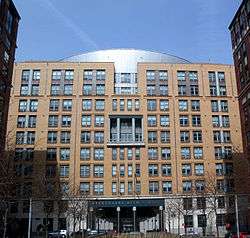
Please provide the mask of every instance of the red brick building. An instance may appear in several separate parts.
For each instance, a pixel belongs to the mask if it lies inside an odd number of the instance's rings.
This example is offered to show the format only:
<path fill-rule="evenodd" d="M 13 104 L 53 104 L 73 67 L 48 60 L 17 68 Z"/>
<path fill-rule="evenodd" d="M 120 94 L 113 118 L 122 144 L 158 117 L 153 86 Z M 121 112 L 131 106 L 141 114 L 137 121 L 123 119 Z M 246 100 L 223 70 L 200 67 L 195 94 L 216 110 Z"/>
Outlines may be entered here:
<path fill-rule="evenodd" d="M 7 121 L 8 113 L 9 101 L 11 85 L 13 68 L 13 64 L 15 59 L 15 54 L 16 44 L 18 25 L 20 17 L 12 1 L 10 0 L 1 0 L 0 3 L 0 155 L 1 157 L 1 152 L 5 145 L 5 138 Z"/>

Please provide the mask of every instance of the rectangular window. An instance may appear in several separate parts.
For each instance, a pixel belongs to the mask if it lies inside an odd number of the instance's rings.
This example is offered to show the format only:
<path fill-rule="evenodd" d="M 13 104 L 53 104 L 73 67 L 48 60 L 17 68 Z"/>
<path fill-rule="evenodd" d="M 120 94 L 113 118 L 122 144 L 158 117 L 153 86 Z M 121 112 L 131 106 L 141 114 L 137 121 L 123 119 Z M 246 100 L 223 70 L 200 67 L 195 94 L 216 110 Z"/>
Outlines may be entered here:
<path fill-rule="evenodd" d="M 99 84 L 97 84 L 96 87 L 96 95 L 104 95 L 105 93 L 105 85 Z"/>
<path fill-rule="evenodd" d="M 212 112 L 218 112 L 219 110 L 219 106 L 218 101 L 214 100 L 212 100 L 211 103 L 211 108 Z"/>
<path fill-rule="evenodd" d="M 94 132 L 94 142 L 97 143 L 104 143 L 104 132 Z"/>
<path fill-rule="evenodd" d="M 163 181 L 162 184 L 162 192 L 165 193 L 171 193 L 172 191 L 172 182 L 170 181 Z"/>
<path fill-rule="evenodd" d="M 71 127 L 71 116 L 69 115 L 62 115 L 61 126 L 64 127 Z"/>
<path fill-rule="evenodd" d="M 30 74 L 30 70 L 23 70 L 22 73 L 21 80 L 27 82 L 29 81 Z"/>
<path fill-rule="evenodd" d="M 171 164 L 164 164 L 161 166 L 162 176 L 171 176 L 172 172 L 171 168 Z"/>
<path fill-rule="evenodd" d="M 104 111 L 105 105 L 105 100 L 103 100 L 99 99 L 101 100 L 96 100 L 95 103 L 95 109 L 99 111 Z"/>
<path fill-rule="evenodd" d="M 196 143 L 202 143 L 202 131 L 193 131 L 193 142 Z"/>
<path fill-rule="evenodd" d="M 181 143 L 188 143 L 190 140 L 190 135 L 189 131 L 180 131 L 180 139 Z"/>
<path fill-rule="evenodd" d="M 90 183 L 88 182 L 81 182 L 80 185 L 80 192 L 84 194 L 90 194 Z"/>
<path fill-rule="evenodd" d="M 199 94 L 199 89 L 198 85 L 192 85 L 191 84 L 190 89 L 191 96 L 198 96 Z"/>
<path fill-rule="evenodd" d="M 47 155 L 46 159 L 50 161 L 55 161 L 57 158 L 57 149 L 55 148 L 47 148 Z"/>
<path fill-rule="evenodd" d="M 36 126 L 37 120 L 37 116 L 29 116 L 28 119 L 28 127 L 31 128 L 35 128 Z"/>
<path fill-rule="evenodd" d="M 127 109 L 128 111 L 132 111 L 132 101 L 133 100 L 129 99 L 127 101 Z"/>
<path fill-rule="evenodd" d="M 70 131 L 61 131 L 60 142 L 61 143 L 66 144 L 70 143 L 71 134 Z"/>
<path fill-rule="evenodd" d="M 100 81 L 99 80 L 101 81 L 102 79 L 104 81 L 106 78 L 106 74 L 105 70 L 97 70 L 96 73 L 96 80 Z"/>
<path fill-rule="evenodd" d="M 26 124 L 26 116 L 18 116 L 17 121 L 17 127 L 20 128 L 25 128 Z"/>
<path fill-rule="evenodd" d="M 198 100 L 191 100 L 191 107 L 192 111 L 200 111 L 200 101 Z"/>
<path fill-rule="evenodd" d="M 161 148 L 161 159 L 166 160 L 172 159 L 171 158 L 171 149 L 168 147 L 164 147 L 166 148 Z"/>
<path fill-rule="evenodd" d="M 104 186 L 103 182 L 94 182 L 94 190 L 93 188 L 94 192 L 93 190 L 94 195 L 103 195 L 104 191 Z"/>
<path fill-rule="evenodd" d="M 179 100 L 179 111 L 187 111 L 188 109 L 188 101 L 186 100 Z"/>
<path fill-rule="evenodd" d="M 207 227 L 207 222 L 206 215 L 204 214 L 200 214 L 202 215 L 197 215 L 198 221 L 198 227 L 203 227 L 201 228 Z"/>
<path fill-rule="evenodd" d="M 74 70 L 65 70 L 65 80 L 69 81 L 73 81 L 74 77 Z"/>
<path fill-rule="evenodd" d="M 189 120 L 188 115 L 180 115 L 179 118 L 179 122 L 181 127 L 185 127 L 189 126 Z"/>
<path fill-rule="evenodd" d="M 201 147 L 194 147 L 193 150 L 194 154 L 194 158 L 197 159 L 202 159 L 203 157 L 203 148 Z"/>
<path fill-rule="evenodd" d="M 148 125 L 149 127 L 153 127 L 157 125 L 157 122 L 156 115 L 152 115 L 148 116 Z"/>
<path fill-rule="evenodd" d="M 185 85 L 178 85 L 178 95 L 181 96 L 185 96 L 187 94 L 186 87 Z"/>
<path fill-rule="evenodd" d="M 60 160 L 65 161 L 70 160 L 70 148 L 61 148 L 60 151 Z"/>
<path fill-rule="evenodd" d="M 140 100 L 139 99 L 135 99 L 135 109 L 136 111 L 140 110 Z"/>
<path fill-rule="evenodd" d="M 192 126 L 196 127 L 200 127 L 201 125 L 201 116 L 199 115 L 192 115 Z"/>
<path fill-rule="evenodd" d="M 38 108 L 38 100 L 30 100 L 30 104 L 29 107 L 30 112 L 36 112 Z"/>
<path fill-rule="evenodd" d="M 52 111 L 58 111 L 59 109 L 59 100 L 57 99 L 51 99 L 50 101 L 49 110 Z"/>
<path fill-rule="evenodd" d="M 49 115 L 48 122 L 48 127 L 57 127 L 58 125 L 58 115 Z"/>
<path fill-rule="evenodd" d="M 192 182 L 190 181 L 183 181 L 183 192 L 190 192 L 192 189 Z"/>
<path fill-rule="evenodd" d="M 82 127 L 90 127 L 91 125 L 91 116 L 89 115 L 82 115 L 82 123 L 81 121 Z"/>
<path fill-rule="evenodd" d="M 192 164 L 182 164 L 182 175 L 185 176 L 190 176 L 192 174 L 191 165 Z"/>
<path fill-rule="evenodd" d="M 195 174 L 199 176 L 202 175 L 204 175 L 204 165 L 202 164 L 195 164 Z"/>
<path fill-rule="evenodd" d="M 162 70 L 160 71 L 159 72 L 159 80 L 162 81 L 167 81 L 168 79 L 168 71 Z"/>
<path fill-rule="evenodd" d="M 177 71 L 177 77 L 178 81 L 186 81 L 186 75 L 185 71 Z"/>
<path fill-rule="evenodd" d="M 98 178 L 103 177 L 104 177 L 104 166 L 102 165 L 94 165 L 94 176 L 96 177 L 100 177 Z"/>
<path fill-rule="evenodd" d="M 170 119 L 168 115 L 161 115 L 160 118 L 160 124 L 162 127 L 166 127 L 170 126 Z"/>
<path fill-rule="evenodd" d="M 156 100 L 147 100 L 147 110 L 152 111 L 156 111 L 157 105 Z"/>
<path fill-rule="evenodd" d="M 62 104 L 63 108 L 63 111 L 71 111 L 72 109 L 72 100 L 70 99 L 64 99 Z"/>
<path fill-rule="evenodd" d="M 151 176 L 158 176 L 158 165 L 156 164 L 149 164 L 148 167 L 148 175 Z"/>
<path fill-rule="evenodd" d="M 160 100 L 160 110 L 163 111 L 168 111 L 169 109 L 169 101 L 167 100 Z"/>
<path fill-rule="evenodd" d="M 124 99 L 120 99 L 120 111 L 124 111 L 125 109 L 125 103 Z"/>
<path fill-rule="evenodd" d="M 100 115 L 96 115 L 95 118 L 95 126 L 98 127 L 103 127 L 104 125 L 104 116 Z"/>
<path fill-rule="evenodd" d="M 191 157 L 190 148 L 188 147 L 182 147 L 181 150 L 181 158 L 184 159 L 190 159 Z"/>
<path fill-rule="evenodd" d="M 90 165 L 80 165 L 80 176 L 81 178 L 85 178 L 90 176 Z"/>
<path fill-rule="evenodd" d="M 157 131 L 148 131 L 148 143 L 157 143 Z"/>
<path fill-rule="evenodd" d="M 20 100 L 19 103 L 19 112 L 26 112 L 27 110 L 27 105 L 28 107 L 27 100 Z"/>
<path fill-rule="evenodd" d="M 62 72 L 61 70 L 52 70 L 52 80 L 59 81 L 61 80 Z"/>
<path fill-rule="evenodd" d="M 64 95 L 72 95 L 73 91 L 73 85 L 69 84 L 65 84 L 64 87 Z"/>
<path fill-rule="evenodd" d="M 104 149 L 102 148 L 95 148 L 94 151 L 94 160 L 96 160 L 103 161 L 104 159 Z"/>
<path fill-rule="evenodd" d="M 113 111 L 117 111 L 117 99 L 113 99 L 112 102 L 112 109 Z"/>
<path fill-rule="evenodd" d="M 154 160 L 158 159 L 158 149 L 155 147 L 152 147 L 148 148 L 148 157 L 150 160 Z"/>
<path fill-rule="evenodd" d="M 157 181 L 150 181 L 149 184 L 149 193 L 152 194 L 158 194 L 159 192 L 159 182 Z"/>
<path fill-rule="evenodd" d="M 69 177 L 69 165 L 60 165 L 59 169 L 60 168 L 60 170 L 59 170 L 60 172 L 60 177 Z"/>
<path fill-rule="evenodd" d="M 90 82 L 93 78 L 93 71 L 91 70 L 84 70 L 84 77 L 83 75 L 84 80 L 89 80 Z"/>
<path fill-rule="evenodd" d="M 84 84 L 83 87 L 83 95 L 91 95 L 92 93 L 92 85 L 90 84 Z"/>
<path fill-rule="evenodd" d="M 32 96 L 36 96 L 39 95 L 39 85 L 35 84 L 33 84 L 31 88 L 31 94 Z"/>
<path fill-rule="evenodd" d="M 91 151 L 90 148 L 81 148 L 80 153 L 80 159 L 83 160 L 90 160 L 91 155 Z"/>
<path fill-rule="evenodd" d="M 51 86 L 51 94 L 52 96 L 56 96 L 60 95 L 60 85 L 54 84 L 53 84 Z"/>
<path fill-rule="evenodd" d="M 55 131 L 48 131 L 47 142 L 48 144 L 57 143 L 57 132 Z"/>
<path fill-rule="evenodd" d="M 148 81 L 154 81 L 155 79 L 155 71 L 151 70 L 147 70 L 146 73 L 147 82 Z"/>
<path fill-rule="evenodd" d="M 170 131 L 161 131 L 160 133 L 161 139 L 161 143 L 170 143 Z"/>
<path fill-rule="evenodd" d="M 28 84 L 22 84 L 20 90 L 20 95 L 23 96 L 27 96 L 29 93 L 29 88 Z"/>

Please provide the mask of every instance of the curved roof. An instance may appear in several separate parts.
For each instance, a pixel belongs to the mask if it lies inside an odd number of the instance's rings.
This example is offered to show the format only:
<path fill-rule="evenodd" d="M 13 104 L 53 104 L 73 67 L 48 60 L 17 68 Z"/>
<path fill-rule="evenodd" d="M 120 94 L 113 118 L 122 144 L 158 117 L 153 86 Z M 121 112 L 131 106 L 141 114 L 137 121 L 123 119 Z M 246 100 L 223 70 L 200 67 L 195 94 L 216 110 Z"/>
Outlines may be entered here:
<path fill-rule="evenodd" d="M 163 53 L 149 51 L 132 49 L 111 49 L 107 50 L 103 50 L 90 52 L 77 55 L 63 59 L 62 61 L 69 62 L 113 62 L 115 65 L 115 71 L 118 73 L 137 73 L 137 63 L 141 62 L 156 63 L 184 64 L 188 64 L 192 63 L 187 60 L 171 55 Z"/>

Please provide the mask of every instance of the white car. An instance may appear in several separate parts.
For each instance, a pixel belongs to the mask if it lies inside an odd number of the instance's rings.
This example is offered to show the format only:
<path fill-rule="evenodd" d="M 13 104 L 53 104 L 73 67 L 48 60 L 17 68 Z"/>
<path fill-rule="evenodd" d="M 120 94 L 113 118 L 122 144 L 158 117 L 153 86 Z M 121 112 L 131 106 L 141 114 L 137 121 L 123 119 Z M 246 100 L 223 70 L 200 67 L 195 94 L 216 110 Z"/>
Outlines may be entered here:
<path fill-rule="evenodd" d="M 56 231 L 50 232 L 49 231 L 48 238 L 59 238 L 57 237 L 62 238 L 66 238 L 67 236 L 67 230 L 60 230 Z"/>

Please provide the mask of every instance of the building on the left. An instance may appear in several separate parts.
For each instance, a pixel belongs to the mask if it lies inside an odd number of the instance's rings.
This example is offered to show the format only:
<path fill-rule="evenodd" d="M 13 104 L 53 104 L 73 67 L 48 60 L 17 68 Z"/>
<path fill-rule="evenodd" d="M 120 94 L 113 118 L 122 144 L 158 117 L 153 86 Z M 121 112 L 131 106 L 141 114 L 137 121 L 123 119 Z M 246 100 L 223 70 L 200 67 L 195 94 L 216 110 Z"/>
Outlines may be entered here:
<path fill-rule="evenodd" d="M 12 79 L 13 65 L 15 58 L 15 51 L 17 47 L 16 41 L 17 37 L 18 26 L 20 18 L 20 16 L 14 4 L 11 0 L 1 0 L 0 3 L 0 158 L 3 158 L 2 153 L 5 146 L 5 139 L 7 122 L 8 114 L 9 102 L 11 85 Z"/>

